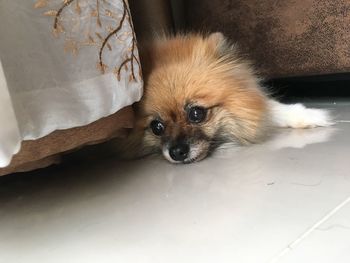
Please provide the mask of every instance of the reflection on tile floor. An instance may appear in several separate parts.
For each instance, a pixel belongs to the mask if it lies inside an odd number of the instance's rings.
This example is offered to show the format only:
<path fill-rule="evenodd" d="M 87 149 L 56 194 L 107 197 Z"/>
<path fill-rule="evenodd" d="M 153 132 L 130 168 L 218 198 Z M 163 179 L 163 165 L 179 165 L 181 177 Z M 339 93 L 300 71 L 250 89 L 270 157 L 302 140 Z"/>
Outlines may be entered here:
<path fill-rule="evenodd" d="M 114 262 L 132 263 L 165 262 L 169 263 L 250 262 L 258 263 L 271 262 L 289 263 L 299 262 L 349 262 L 350 254 L 350 122 L 350 105 L 345 103 L 330 104 L 324 104 L 320 106 L 333 108 L 339 122 L 335 127 L 309 130 L 283 130 L 271 140 L 261 145 L 232 149 L 224 149 L 204 161 L 190 165 L 172 165 L 158 158 L 145 159 L 133 162 L 120 162 L 110 159 L 93 163 L 65 165 L 23 175 L 0 177 L 0 263 L 63 262 L 105 263 Z"/>

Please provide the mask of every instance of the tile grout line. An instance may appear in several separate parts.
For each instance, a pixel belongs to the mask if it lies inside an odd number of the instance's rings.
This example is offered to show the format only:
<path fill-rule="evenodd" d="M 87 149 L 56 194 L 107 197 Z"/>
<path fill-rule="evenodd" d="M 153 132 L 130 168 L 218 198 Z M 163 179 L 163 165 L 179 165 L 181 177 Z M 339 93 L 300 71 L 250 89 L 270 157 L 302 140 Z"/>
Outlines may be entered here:
<path fill-rule="evenodd" d="M 330 218 L 346 205 L 350 202 L 350 196 L 342 202 L 328 213 L 311 227 L 295 240 L 292 242 L 285 248 L 279 253 L 271 259 L 268 263 L 277 263 L 279 259 L 280 259 L 286 254 L 291 251 L 296 247 L 316 229 Z"/>
<path fill-rule="evenodd" d="M 350 123 L 350 120 L 338 120 L 335 122 L 340 123 Z"/>

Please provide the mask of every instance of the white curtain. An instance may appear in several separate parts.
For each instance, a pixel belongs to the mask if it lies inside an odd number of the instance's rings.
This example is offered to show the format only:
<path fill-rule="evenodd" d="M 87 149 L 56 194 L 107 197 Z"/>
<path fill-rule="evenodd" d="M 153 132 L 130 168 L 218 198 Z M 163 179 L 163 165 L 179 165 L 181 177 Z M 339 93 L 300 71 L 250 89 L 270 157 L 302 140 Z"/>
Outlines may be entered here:
<path fill-rule="evenodd" d="M 0 122 L 0 168 L 8 165 L 13 154 L 19 150 L 20 141 L 40 138 L 58 129 L 65 129 L 85 125 L 117 111 L 122 108 L 139 100 L 142 94 L 142 78 L 135 36 L 128 7 L 127 0 L 0 0 L 0 70 Z"/>

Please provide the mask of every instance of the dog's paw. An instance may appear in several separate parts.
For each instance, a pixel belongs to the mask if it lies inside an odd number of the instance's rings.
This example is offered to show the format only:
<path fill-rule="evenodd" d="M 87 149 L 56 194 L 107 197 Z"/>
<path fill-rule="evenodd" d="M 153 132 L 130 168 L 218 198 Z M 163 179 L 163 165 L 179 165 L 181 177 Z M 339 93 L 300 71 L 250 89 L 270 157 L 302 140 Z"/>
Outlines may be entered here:
<path fill-rule="evenodd" d="M 321 109 L 307 108 L 301 104 L 296 104 L 290 105 L 282 104 L 277 102 L 273 102 L 272 113 L 273 111 L 273 120 L 276 126 L 280 127 L 299 128 L 309 128 L 329 126 L 335 124 L 330 113 L 328 110 Z"/>

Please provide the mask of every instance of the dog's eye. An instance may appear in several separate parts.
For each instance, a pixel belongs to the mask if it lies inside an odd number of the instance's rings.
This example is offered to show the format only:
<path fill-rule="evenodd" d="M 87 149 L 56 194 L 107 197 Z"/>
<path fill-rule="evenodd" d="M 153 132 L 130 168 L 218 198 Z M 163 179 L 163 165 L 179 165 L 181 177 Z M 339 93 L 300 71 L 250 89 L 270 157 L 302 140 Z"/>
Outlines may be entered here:
<path fill-rule="evenodd" d="M 163 123 L 158 120 L 153 120 L 150 124 L 150 128 L 151 128 L 153 133 L 157 136 L 159 136 L 163 134 L 165 129 L 165 127 Z"/>
<path fill-rule="evenodd" d="M 198 106 L 193 106 L 195 107 L 191 107 L 188 111 L 188 120 L 192 123 L 198 123 L 202 122 L 206 118 L 207 110 L 205 108 Z"/>

